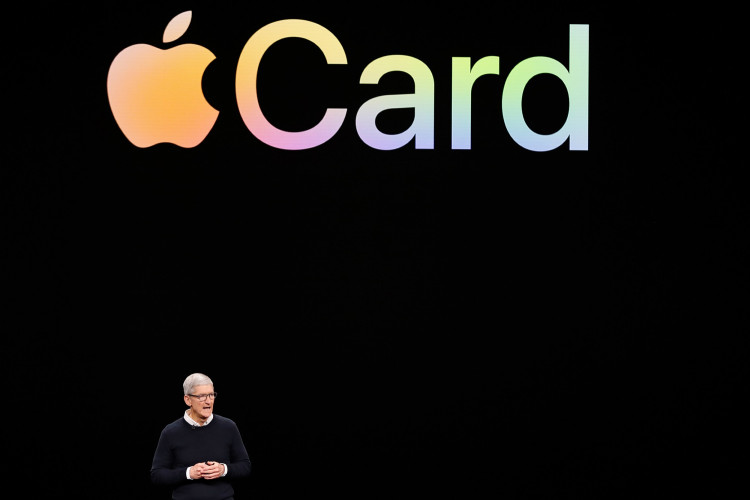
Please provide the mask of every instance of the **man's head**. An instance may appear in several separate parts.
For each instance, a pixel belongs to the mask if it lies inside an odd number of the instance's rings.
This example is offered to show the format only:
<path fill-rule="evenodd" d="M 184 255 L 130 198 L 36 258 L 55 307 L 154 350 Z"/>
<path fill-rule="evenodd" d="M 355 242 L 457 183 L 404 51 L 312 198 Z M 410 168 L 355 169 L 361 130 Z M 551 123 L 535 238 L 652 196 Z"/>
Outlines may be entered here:
<path fill-rule="evenodd" d="M 183 384 L 184 398 L 185 403 L 191 408 L 190 416 L 196 421 L 203 424 L 213 412 L 215 394 L 213 383 L 209 377 L 201 373 L 193 373 L 186 378 Z"/>

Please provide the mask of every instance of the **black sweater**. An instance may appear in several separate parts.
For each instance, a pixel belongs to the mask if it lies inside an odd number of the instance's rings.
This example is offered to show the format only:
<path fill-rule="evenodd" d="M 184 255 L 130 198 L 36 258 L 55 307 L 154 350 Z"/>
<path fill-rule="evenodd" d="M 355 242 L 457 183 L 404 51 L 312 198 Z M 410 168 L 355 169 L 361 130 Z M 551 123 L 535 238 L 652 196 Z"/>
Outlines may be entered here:
<path fill-rule="evenodd" d="M 236 424 L 230 419 L 214 414 L 212 420 L 208 425 L 197 427 L 191 425 L 182 417 L 169 424 L 162 430 L 154 456 L 151 471 L 151 481 L 156 484 L 171 487 L 173 500 L 224 500 L 232 497 L 234 490 L 230 482 L 231 480 L 248 476 L 251 469 L 249 457 Z M 186 468 L 208 460 L 227 464 L 228 473 L 223 477 L 211 480 L 200 479 L 196 480 L 187 479 Z"/>

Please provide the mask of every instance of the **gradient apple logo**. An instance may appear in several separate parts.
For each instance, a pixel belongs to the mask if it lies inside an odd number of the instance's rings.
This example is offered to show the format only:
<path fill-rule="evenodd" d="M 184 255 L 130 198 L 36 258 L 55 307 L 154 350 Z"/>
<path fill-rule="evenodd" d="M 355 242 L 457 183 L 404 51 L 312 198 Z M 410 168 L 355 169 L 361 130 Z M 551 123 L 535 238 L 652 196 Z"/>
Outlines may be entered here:
<path fill-rule="evenodd" d="M 202 90 L 202 77 L 207 67 L 216 57 L 205 47 L 193 44 L 183 44 L 164 50 L 145 44 L 136 44 L 123 49 L 112 61 L 107 78 L 107 89 L 110 106 L 116 122 L 128 140 L 138 147 L 145 148 L 160 143 L 170 143 L 186 148 L 191 148 L 202 142 L 212 128 L 219 113 L 206 100 Z M 192 12 L 186 11 L 174 17 L 168 24 L 162 38 L 165 44 L 172 42 L 184 34 L 191 22 Z"/>

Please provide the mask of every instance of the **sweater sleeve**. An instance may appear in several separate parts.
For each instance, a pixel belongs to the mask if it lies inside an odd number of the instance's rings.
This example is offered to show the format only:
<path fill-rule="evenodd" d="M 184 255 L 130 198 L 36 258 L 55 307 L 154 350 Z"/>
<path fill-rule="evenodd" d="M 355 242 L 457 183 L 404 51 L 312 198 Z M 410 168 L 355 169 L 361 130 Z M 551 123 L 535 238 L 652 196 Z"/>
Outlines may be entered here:
<path fill-rule="evenodd" d="M 232 435 L 230 454 L 230 463 L 228 464 L 228 470 L 227 477 L 232 478 L 240 478 L 248 476 L 251 470 L 251 464 L 248 453 L 245 446 L 238 428 L 232 421 Z"/>
<path fill-rule="evenodd" d="M 187 481 L 186 471 L 186 467 L 173 468 L 173 463 L 172 452 L 170 448 L 168 435 L 165 431 L 161 433 L 153 459 L 151 471 L 151 480 L 154 484 L 166 486 L 175 486 Z"/>

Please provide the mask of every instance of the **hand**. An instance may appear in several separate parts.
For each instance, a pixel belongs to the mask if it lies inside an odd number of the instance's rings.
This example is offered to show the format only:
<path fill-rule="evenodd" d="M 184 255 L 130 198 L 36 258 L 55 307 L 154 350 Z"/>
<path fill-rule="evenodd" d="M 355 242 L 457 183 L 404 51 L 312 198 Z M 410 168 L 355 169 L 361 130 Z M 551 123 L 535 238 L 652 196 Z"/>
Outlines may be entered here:
<path fill-rule="evenodd" d="M 208 466 L 204 462 L 200 462 L 190 467 L 190 471 L 189 473 L 191 479 L 196 480 L 202 478 L 203 473 Z"/>
<path fill-rule="evenodd" d="M 215 479 L 221 477 L 224 472 L 224 465 L 218 462 L 212 461 L 208 461 L 202 465 L 205 465 L 201 470 L 201 477 L 208 480 Z"/>

